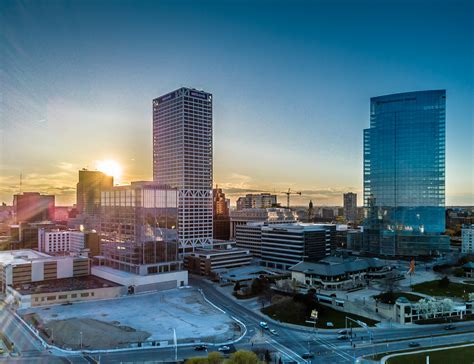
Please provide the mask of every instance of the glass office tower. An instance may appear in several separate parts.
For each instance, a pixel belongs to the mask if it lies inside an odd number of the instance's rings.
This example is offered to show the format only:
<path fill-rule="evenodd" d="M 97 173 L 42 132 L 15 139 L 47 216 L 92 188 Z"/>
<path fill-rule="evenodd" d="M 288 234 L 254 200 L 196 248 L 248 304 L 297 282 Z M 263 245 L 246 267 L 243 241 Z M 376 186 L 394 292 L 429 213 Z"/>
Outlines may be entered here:
<path fill-rule="evenodd" d="M 142 275 L 180 270 L 182 264 L 178 257 L 178 235 L 177 231 L 178 219 L 178 190 L 157 183 L 141 181 L 142 182 L 132 182 L 131 185 L 117 186 L 101 191 L 101 240 L 102 238 L 100 265 L 105 265 L 118 269 Z"/>
<path fill-rule="evenodd" d="M 408 254 L 431 254 L 435 250 L 444 250 L 445 237 L 438 238 L 445 230 L 445 120 L 446 98 L 445 90 L 433 90 L 389 95 L 371 98 L 370 113 L 370 128 L 364 130 L 364 204 L 368 212 L 364 226 L 368 234 L 372 234 L 379 242 L 372 241 L 368 244 L 372 252 L 393 255 L 404 255 L 405 248 Z"/>

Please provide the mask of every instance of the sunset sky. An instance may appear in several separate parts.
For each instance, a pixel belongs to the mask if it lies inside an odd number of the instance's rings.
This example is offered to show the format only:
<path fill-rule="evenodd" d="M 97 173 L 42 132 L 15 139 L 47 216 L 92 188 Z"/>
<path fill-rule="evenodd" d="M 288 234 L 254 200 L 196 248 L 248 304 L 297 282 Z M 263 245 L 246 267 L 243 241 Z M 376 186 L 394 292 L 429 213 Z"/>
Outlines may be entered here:
<path fill-rule="evenodd" d="M 281 192 L 291 188 L 304 194 L 291 200 L 296 204 L 341 205 L 343 192 L 357 192 L 362 203 L 362 133 L 369 125 L 369 97 L 400 92 L 435 89 L 447 89 L 446 145 L 447 205 L 474 205 L 474 2 L 470 1 L 240 1 L 3 1 L 0 5 L 0 200 L 12 204 L 12 194 L 19 191 L 20 172 L 23 177 L 23 190 L 56 194 L 56 205 L 74 204 L 78 170 L 85 167 L 95 169 L 100 161 L 114 160 L 122 167 L 120 183 L 152 179 L 152 99 L 182 86 L 204 89 L 214 95 L 214 180 L 232 199 L 247 192 Z"/>

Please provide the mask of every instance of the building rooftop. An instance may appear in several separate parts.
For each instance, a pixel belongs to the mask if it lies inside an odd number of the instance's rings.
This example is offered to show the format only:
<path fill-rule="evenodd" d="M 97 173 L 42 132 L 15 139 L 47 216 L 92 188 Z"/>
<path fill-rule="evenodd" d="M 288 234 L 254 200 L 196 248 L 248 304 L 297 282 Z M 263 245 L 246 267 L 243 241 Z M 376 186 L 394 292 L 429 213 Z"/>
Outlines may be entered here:
<path fill-rule="evenodd" d="M 262 227 L 262 229 L 269 230 L 277 230 L 281 229 L 288 230 L 311 231 L 313 231 L 326 230 L 328 226 L 333 225 L 331 226 L 335 226 L 336 225 L 328 224 L 324 224 L 304 223 L 283 223 L 279 224 L 273 224 L 266 226 Z"/>
<path fill-rule="evenodd" d="M 260 266 L 251 265 L 253 266 L 246 266 L 228 269 L 227 268 L 215 269 L 214 272 L 218 274 L 221 278 L 221 279 L 233 281 L 240 281 L 251 280 L 256 278 L 262 275 L 271 276 L 278 276 L 282 274 L 287 274 L 287 272 L 283 272 L 276 269 L 271 269 Z"/>
<path fill-rule="evenodd" d="M 248 254 L 249 250 L 247 249 L 233 247 L 229 249 L 217 249 L 199 248 L 195 249 L 194 254 L 195 255 L 216 255 L 230 253 L 247 252 Z"/>
<path fill-rule="evenodd" d="M 25 264 L 30 263 L 34 261 L 44 261 L 66 259 L 74 257 L 68 255 L 66 256 L 52 256 L 44 253 L 29 249 L 22 249 L 18 250 L 0 251 L 0 265 L 12 265 Z"/>
<path fill-rule="evenodd" d="M 17 264 L 22 264 L 31 262 L 31 260 L 49 259 L 53 258 L 50 255 L 33 250 L 29 249 L 21 249 L 23 250 L 18 250 L 0 251 L 0 265 Z"/>
<path fill-rule="evenodd" d="M 26 284 L 20 284 L 13 287 L 17 292 L 23 295 L 46 293 L 70 291 L 111 287 L 116 287 L 121 285 L 95 276 L 90 275 L 88 276 L 64 278 L 52 280 L 33 282 Z"/>
<path fill-rule="evenodd" d="M 370 268 L 381 268 L 385 266 L 384 262 L 376 258 L 350 258 L 332 257 L 328 257 L 318 262 L 301 262 L 290 268 L 290 271 L 294 271 L 309 274 L 315 274 L 323 276 L 337 276 Z"/>

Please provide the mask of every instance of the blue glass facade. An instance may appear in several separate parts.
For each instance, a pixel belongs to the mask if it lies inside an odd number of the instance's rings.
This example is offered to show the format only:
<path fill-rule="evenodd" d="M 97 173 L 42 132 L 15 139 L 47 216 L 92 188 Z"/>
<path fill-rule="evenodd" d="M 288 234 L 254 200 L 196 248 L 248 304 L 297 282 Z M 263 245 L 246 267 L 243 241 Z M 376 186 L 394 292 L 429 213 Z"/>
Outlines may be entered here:
<path fill-rule="evenodd" d="M 367 228 L 374 227 L 374 218 L 378 228 L 386 231 L 442 234 L 445 230 L 445 124 L 446 94 L 445 89 L 395 94 L 372 98 L 370 105 L 370 128 L 364 130 L 364 205 L 370 210 L 365 224 Z"/>

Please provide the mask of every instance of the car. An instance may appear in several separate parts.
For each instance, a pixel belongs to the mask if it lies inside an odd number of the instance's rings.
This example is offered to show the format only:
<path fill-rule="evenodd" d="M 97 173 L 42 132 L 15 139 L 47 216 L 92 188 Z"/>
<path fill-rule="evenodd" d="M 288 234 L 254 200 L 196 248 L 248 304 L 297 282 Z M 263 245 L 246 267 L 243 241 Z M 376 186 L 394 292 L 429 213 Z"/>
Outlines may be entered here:
<path fill-rule="evenodd" d="M 4 349 L 0 348 L 0 354 L 3 354 L 4 353 Z"/>
<path fill-rule="evenodd" d="M 336 333 L 339 335 L 346 335 L 348 334 L 348 330 L 344 329 L 340 330 Z"/>
<path fill-rule="evenodd" d="M 218 349 L 218 351 L 224 352 L 229 351 L 230 351 L 230 347 L 228 346 L 220 346 Z"/>
<path fill-rule="evenodd" d="M 454 326 L 455 325 L 450 324 L 447 325 L 443 328 L 446 330 L 453 330 L 457 328 Z"/>
<path fill-rule="evenodd" d="M 409 347 L 419 347 L 420 345 L 420 343 L 412 341 L 413 342 L 409 342 Z"/>
<path fill-rule="evenodd" d="M 263 322 L 263 321 L 258 324 L 262 327 L 262 328 L 267 329 L 269 328 L 267 322 Z"/>
<path fill-rule="evenodd" d="M 274 335 L 278 335 L 277 331 L 274 329 L 271 329 L 269 330 L 271 334 L 272 333 Z"/>
<path fill-rule="evenodd" d="M 347 340 L 348 338 L 348 336 L 346 335 L 338 335 L 337 340 Z"/>
<path fill-rule="evenodd" d="M 198 345 L 194 347 L 194 350 L 199 351 L 203 351 L 207 350 L 207 346 L 205 345 Z"/>
<path fill-rule="evenodd" d="M 314 354 L 310 352 L 306 352 L 308 353 L 304 353 L 300 356 L 304 359 L 309 359 L 314 358 Z"/>

